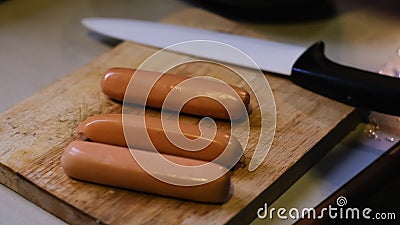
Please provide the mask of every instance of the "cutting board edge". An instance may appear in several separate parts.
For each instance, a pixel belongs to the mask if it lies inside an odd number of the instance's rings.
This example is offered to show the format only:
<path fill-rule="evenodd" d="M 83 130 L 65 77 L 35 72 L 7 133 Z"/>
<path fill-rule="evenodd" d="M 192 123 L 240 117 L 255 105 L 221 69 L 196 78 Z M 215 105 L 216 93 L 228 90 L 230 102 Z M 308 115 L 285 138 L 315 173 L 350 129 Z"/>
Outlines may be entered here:
<path fill-rule="evenodd" d="M 1 184 L 7 187 L 16 192 L 17 192 L 17 176 L 16 178 L 17 172 L 13 170 L 12 169 L 12 168 L 0 163 L 0 184 Z"/>

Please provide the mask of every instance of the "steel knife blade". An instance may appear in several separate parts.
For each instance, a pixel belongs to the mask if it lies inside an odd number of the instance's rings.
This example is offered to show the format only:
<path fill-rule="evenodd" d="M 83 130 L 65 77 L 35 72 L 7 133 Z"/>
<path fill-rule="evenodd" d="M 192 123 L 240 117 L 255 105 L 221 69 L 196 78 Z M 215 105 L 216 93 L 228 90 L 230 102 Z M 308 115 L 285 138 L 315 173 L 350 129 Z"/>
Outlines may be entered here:
<path fill-rule="evenodd" d="M 87 18 L 82 20 L 83 25 L 89 29 L 98 33 L 118 39 L 131 41 L 160 48 L 164 48 L 177 43 L 196 40 L 208 40 L 220 42 L 233 46 L 247 54 L 264 71 L 290 76 L 291 81 L 302 87 L 322 95 L 346 104 L 388 114 L 400 116 L 400 106 L 396 103 L 400 102 L 400 79 L 338 64 L 328 59 L 324 54 L 324 42 L 317 42 L 309 47 L 303 47 L 233 34 L 163 23 L 117 18 Z M 240 62 L 231 57 L 221 54 L 222 55 L 211 59 L 241 66 Z M 210 58 L 206 54 L 202 55 L 183 49 L 178 52 L 205 58 Z"/>

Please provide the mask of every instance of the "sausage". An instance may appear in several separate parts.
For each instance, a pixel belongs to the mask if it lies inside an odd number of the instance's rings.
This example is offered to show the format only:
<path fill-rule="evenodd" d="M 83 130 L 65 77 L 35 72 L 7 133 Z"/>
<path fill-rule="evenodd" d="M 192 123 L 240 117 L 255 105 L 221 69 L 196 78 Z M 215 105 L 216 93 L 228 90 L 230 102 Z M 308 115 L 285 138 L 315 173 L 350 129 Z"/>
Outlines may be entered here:
<path fill-rule="evenodd" d="M 76 129 L 76 133 L 93 141 L 108 144 L 127 147 L 127 144 L 124 133 L 133 136 L 128 139 L 129 147 L 145 150 L 152 150 L 153 146 L 161 153 L 202 160 L 205 161 L 211 161 L 215 159 L 225 151 L 223 155 L 214 162 L 227 167 L 232 167 L 239 160 L 243 153 L 243 148 L 236 138 L 225 132 L 217 130 L 214 137 L 208 138 L 201 135 L 198 125 L 191 124 L 186 122 L 180 122 L 180 130 L 174 130 L 168 127 L 174 121 L 164 120 L 164 129 L 160 118 L 152 117 L 148 116 L 144 117 L 136 115 L 124 115 L 124 117 L 120 114 L 100 114 L 91 117 L 80 123 Z M 176 147 L 176 143 L 180 143 L 177 136 L 182 134 L 189 139 L 203 139 L 208 145 L 196 151 L 185 150 L 181 145 Z M 150 138 L 151 143 L 144 141 L 144 139 L 139 133 L 147 132 Z M 202 128 L 204 133 L 213 134 L 212 128 Z M 145 118 L 145 131 L 143 128 L 143 118 Z M 166 133 L 168 133 L 171 141 L 168 140 Z"/>
<path fill-rule="evenodd" d="M 204 184 L 192 186 L 183 186 L 172 184 L 156 179 L 145 171 L 141 167 L 131 154 L 128 148 L 109 145 L 98 143 L 82 141 L 72 141 L 65 149 L 61 159 L 61 165 L 66 175 L 73 178 L 85 181 L 143 192 L 189 200 L 208 203 L 222 203 L 228 201 L 233 191 L 230 179 L 231 175 L 229 171 L 216 179 Z M 153 172 L 166 177 L 173 177 L 184 182 L 190 182 L 198 180 L 210 179 L 208 175 L 220 172 L 225 172 L 224 168 L 216 164 L 210 163 L 209 167 L 195 173 L 191 172 L 184 175 L 176 176 L 175 172 L 162 169 Z M 185 158 L 163 154 L 162 156 L 174 163 L 186 166 L 196 166 L 204 164 L 206 162 L 198 160 Z M 156 153 L 138 150 L 134 153 L 148 160 L 148 163 L 154 163 Z"/>
<path fill-rule="evenodd" d="M 231 93 L 227 90 L 226 86 L 221 83 L 214 80 L 206 79 L 196 79 L 194 86 L 184 86 L 177 87 L 178 84 L 189 79 L 188 77 L 171 74 L 163 74 L 152 86 L 151 90 L 147 98 L 143 95 L 154 80 L 161 73 L 148 71 L 125 68 L 111 68 L 105 72 L 101 84 L 101 88 L 104 93 L 111 98 L 123 102 L 129 82 L 134 74 L 141 79 L 134 79 L 136 89 L 129 88 L 125 101 L 138 104 L 142 104 L 146 98 L 146 106 L 157 108 L 162 108 L 164 101 L 169 93 L 174 89 L 179 90 L 179 96 L 174 96 L 170 104 L 166 109 L 174 111 L 179 111 L 178 107 L 183 103 L 188 96 L 198 96 L 192 98 L 183 105 L 181 112 L 198 116 L 207 116 L 215 118 L 224 119 L 238 120 L 244 117 L 247 113 L 246 109 L 249 105 L 250 97 L 249 93 L 245 90 L 237 87 L 231 86 L 237 95 Z M 225 107 L 227 107 L 231 115 L 229 115 Z"/>

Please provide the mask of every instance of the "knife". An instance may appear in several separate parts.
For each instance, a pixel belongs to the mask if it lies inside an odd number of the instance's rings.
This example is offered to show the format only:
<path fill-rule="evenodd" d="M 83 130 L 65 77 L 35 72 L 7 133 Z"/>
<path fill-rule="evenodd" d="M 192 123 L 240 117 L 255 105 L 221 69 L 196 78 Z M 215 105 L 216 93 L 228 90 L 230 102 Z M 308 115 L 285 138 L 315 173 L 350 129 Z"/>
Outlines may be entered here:
<path fill-rule="evenodd" d="M 113 18 L 87 18 L 82 20 L 83 25 L 89 29 L 98 33 L 118 39 L 131 41 L 160 48 L 164 48 L 180 42 L 199 40 L 210 40 L 224 43 L 237 48 L 251 57 L 261 70 L 283 75 L 289 75 L 291 81 L 300 86 L 316 93 L 343 103 L 356 107 L 364 108 L 378 112 L 400 116 L 400 79 L 354 68 L 336 63 L 328 59 L 324 54 L 324 43 L 319 41 L 308 48 L 238 35 L 169 24 L 137 20 Z M 241 62 L 223 54 L 214 60 L 244 66 Z M 205 58 L 210 58 L 205 54 L 201 54 L 183 49 L 175 49 L 179 52 Z"/>

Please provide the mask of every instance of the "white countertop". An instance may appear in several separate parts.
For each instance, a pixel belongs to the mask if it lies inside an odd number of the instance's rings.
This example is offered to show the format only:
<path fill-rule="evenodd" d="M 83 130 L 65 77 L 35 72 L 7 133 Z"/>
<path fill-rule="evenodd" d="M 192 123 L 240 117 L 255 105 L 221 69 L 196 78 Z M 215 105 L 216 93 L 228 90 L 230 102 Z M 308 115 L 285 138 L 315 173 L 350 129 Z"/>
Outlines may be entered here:
<path fill-rule="evenodd" d="M 149 20 L 157 20 L 171 13 L 190 6 L 186 1 L 172 0 L 135 0 L 129 1 L 119 0 L 109 1 L 103 0 L 61 1 L 42 0 L 26 1 L 18 0 L 0 1 L 0 112 L 28 97 L 49 84 L 89 62 L 97 56 L 109 50 L 113 46 L 108 46 L 90 36 L 85 28 L 80 25 L 80 20 L 85 17 L 103 16 L 112 17 L 126 17 Z M 307 45 L 316 40 L 322 40 L 326 42 L 326 52 L 329 57 L 337 61 L 372 71 L 377 71 L 392 57 L 396 55 L 400 46 L 400 14 L 395 10 L 400 8 L 397 0 L 366 1 L 358 0 L 343 1 L 337 0 L 333 4 L 338 12 L 335 16 L 327 19 L 289 23 L 265 22 L 261 23 L 249 22 L 243 23 L 273 39 L 303 45 Z M 62 224 L 63 222 L 19 196 L 0 184 L 0 224 Z M 302 180 L 314 179 L 313 173 L 309 173 Z M 303 181 L 306 186 L 313 182 Z M 303 192 L 313 190 L 311 186 Z M 336 188 L 341 185 L 337 183 Z"/>

